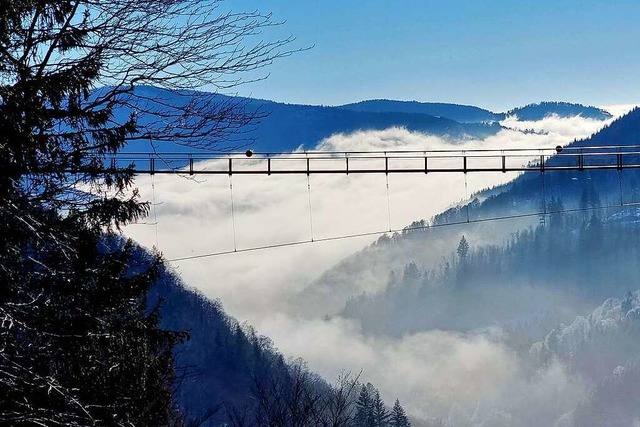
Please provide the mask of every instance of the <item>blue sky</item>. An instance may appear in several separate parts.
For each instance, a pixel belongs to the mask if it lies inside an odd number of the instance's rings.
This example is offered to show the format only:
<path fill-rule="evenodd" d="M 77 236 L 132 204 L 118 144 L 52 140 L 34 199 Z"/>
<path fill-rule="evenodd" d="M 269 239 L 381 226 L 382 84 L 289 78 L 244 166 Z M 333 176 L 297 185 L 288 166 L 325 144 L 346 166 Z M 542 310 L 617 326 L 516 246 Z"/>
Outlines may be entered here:
<path fill-rule="evenodd" d="M 373 98 L 382 98 L 472 104 L 495 110 L 502 110 L 540 100 L 563 100 L 598 105 L 640 102 L 640 2 L 623 0 L 610 1 L 572 0 L 485 1 L 479 0 L 316 1 L 298 0 L 237 0 L 226 4 L 237 10 L 254 10 L 273 12 L 274 19 L 287 21 L 281 26 L 265 33 L 266 39 L 292 34 L 297 38 L 294 47 L 315 46 L 310 50 L 279 61 L 263 71 L 271 73 L 267 80 L 238 88 L 238 94 L 286 102 L 333 105 Z"/>

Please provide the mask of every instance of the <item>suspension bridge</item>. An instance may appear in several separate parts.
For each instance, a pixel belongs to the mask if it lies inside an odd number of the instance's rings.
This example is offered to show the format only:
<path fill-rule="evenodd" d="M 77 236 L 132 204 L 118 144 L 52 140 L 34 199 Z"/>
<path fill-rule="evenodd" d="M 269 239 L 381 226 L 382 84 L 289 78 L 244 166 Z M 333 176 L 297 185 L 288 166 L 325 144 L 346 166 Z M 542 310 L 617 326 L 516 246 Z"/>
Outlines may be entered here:
<path fill-rule="evenodd" d="M 106 158 L 114 169 L 129 166 L 138 174 L 219 175 L 229 175 L 230 209 L 233 227 L 233 249 L 203 253 L 169 259 L 176 262 L 242 252 L 248 252 L 318 242 L 338 240 L 389 233 L 475 223 L 560 214 L 615 208 L 626 208 L 638 206 L 636 202 L 624 202 L 622 196 L 622 170 L 640 168 L 640 146 L 611 145 L 574 147 L 492 149 L 438 150 L 334 151 L 300 151 L 284 153 L 246 151 L 242 152 L 142 153 L 124 153 Z M 456 173 L 465 175 L 465 192 L 468 198 L 466 177 L 467 173 L 486 172 L 525 172 L 590 171 L 595 170 L 617 170 L 620 177 L 620 202 L 615 205 L 557 210 L 547 210 L 545 201 L 543 210 L 509 215 L 484 218 L 470 218 L 468 209 L 464 220 L 444 224 L 426 224 L 395 229 L 391 225 L 388 175 L 393 174 L 405 174 Z M 236 232 L 232 176 L 235 175 L 306 175 L 307 183 L 310 235 L 308 239 L 257 246 L 239 247 L 236 242 Z M 374 231 L 323 237 L 314 236 L 310 175 L 383 174 L 387 176 L 387 200 L 388 228 Z M 542 178 L 541 198 L 546 201 L 544 182 Z M 157 216 L 155 222 L 157 234 Z"/>
<path fill-rule="evenodd" d="M 413 150 L 361 151 L 300 151 L 285 153 L 254 152 L 250 150 L 243 152 L 202 152 L 180 153 L 143 152 L 124 153 L 106 157 L 106 161 L 115 169 L 132 165 L 137 174 L 229 175 L 357 174 L 444 173 L 505 172 L 634 169 L 640 168 L 640 146 L 601 146 L 538 148 L 515 148 L 499 150 L 483 149 L 418 151 Z"/>

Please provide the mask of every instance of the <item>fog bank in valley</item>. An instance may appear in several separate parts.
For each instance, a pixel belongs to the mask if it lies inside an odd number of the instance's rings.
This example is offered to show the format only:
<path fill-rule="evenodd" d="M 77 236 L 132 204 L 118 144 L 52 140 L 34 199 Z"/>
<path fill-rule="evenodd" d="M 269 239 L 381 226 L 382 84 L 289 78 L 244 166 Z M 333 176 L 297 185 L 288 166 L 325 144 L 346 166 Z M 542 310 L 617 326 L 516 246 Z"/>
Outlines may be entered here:
<path fill-rule="evenodd" d="M 323 272 L 348 255 L 377 239 L 371 236 L 183 261 L 172 264 L 188 284 L 197 288 L 210 297 L 220 299 L 231 315 L 251 323 L 259 332 L 272 338 L 284 355 L 307 359 L 310 368 L 331 380 L 344 371 L 362 372 L 362 380 L 374 382 L 387 402 L 398 397 L 411 415 L 425 419 L 437 416 L 452 425 L 511 425 L 508 413 L 517 413 L 523 425 L 547 425 L 585 396 L 586 388 L 580 376 L 568 374 L 561 363 L 550 363 L 541 371 L 530 370 L 526 362 L 502 341 L 502 331 L 493 329 L 464 333 L 432 330 L 395 338 L 363 334 L 357 322 L 338 317 L 314 318 L 302 312 L 296 296 Z M 385 176 L 314 176 L 310 177 L 313 235 L 317 238 L 401 228 L 418 219 L 427 219 L 480 190 L 512 180 L 516 174 L 496 174 L 468 175 L 466 190 L 463 174 L 390 175 L 388 205 Z M 158 175 L 138 177 L 137 184 L 143 197 L 155 203 L 146 224 L 130 225 L 125 233 L 149 247 L 157 245 L 167 259 L 235 249 L 228 176 L 192 179 Z M 306 240 L 311 237 L 307 176 L 232 176 L 235 217 L 235 246 L 241 248 Z M 538 122 L 521 122 L 509 117 L 503 124 L 509 128 L 483 140 L 450 141 L 397 128 L 381 131 L 332 136 L 322 141 L 317 149 L 331 151 L 468 149 L 541 148 L 555 147 L 592 134 L 607 123 L 595 120 L 551 117 Z"/>

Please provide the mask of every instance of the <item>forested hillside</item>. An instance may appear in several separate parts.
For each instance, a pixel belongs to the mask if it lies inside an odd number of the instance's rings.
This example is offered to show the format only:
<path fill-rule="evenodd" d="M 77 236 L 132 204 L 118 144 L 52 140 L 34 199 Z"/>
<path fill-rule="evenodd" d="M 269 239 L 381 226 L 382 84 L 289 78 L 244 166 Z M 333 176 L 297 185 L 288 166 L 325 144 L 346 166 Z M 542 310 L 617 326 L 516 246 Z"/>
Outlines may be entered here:
<path fill-rule="evenodd" d="M 504 114 L 500 114 L 494 113 L 488 110 L 473 106 L 444 103 L 440 103 L 409 101 L 400 101 L 380 99 L 381 100 L 368 100 L 340 106 L 342 108 L 355 111 L 368 112 L 390 112 L 420 114 L 426 114 L 438 117 L 445 117 L 463 123 L 495 122 L 504 119 Z"/>
<path fill-rule="evenodd" d="M 317 302 L 308 309 L 317 314 L 335 314 L 346 298 L 365 291 L 376 292 L 384 288 L 390 271 L 401 271 L 408 262 L 418 258 L 430 268 L 437 268 L 457 244 L 461 233 L 465 234 L 470 242 L 478 241 L 487 244 L 502 244 L 511 234 L 539 223 L 539 215 L 558 210 L 560 205 L 563 210 L 588 209 L 602 215 L 605 208 L 640 202 L 640 175 L 637 169 L 602 171 L 580 171 L 526 172 L 509 183 L 474 194 L 468 201 L 460 203 L 430 219 L 425 218 L 408 225 L 404 232 L 381 237 L 377 243 L 345 259 L 324 274 L 301 294 L 301 300 L 312 299 Z M 615 121 L 589 138 L 571 143 L 569 147 L 587 147 L 597 145 L 612 145 L 631 146 L 640 143 L 640 110 L 636 109 Z M 577 164 L 577 156 L 565 154 L 547 159 L 548 164 Z M 594 158 L 590 162 L 616 162 L 612 155 L 605 158 Z M 624 156 L 625 165 L 638 161 L 632 156 Z M 623 209 L 613 220 L 630 214 L 629 209 Z M 388 240 L 394 244 L 384 245 Z M 431 224 L 438 227 L 428 229 Z M 465 225 L 446 226 L 461 223 Z M 496 221 L 492 218 L 505 218 Z"/>
<path fill-rule="evenodd" d="M 391 271 L 386 289 L 382 292 L 358 296 L 347 302 L 343 315 L 359 319 L 364 330 L 371 333 L 400 335 L 430 329 L 450 329 L 468 331 L 477 328 L 496 326 L 534 329 L 531 334 L 539 333 L 561 321 L 567 321 L 585 309 L 613 295 L 623 295 L 640 282 L 640 272 L 635 261 L 640 254 L 640 227 L 636 224 L 637 212 L 635 208 L 631 217 L 621 217 L 614 211 L 610 212 L 550 215 L 548 223 L 518 232 L 502 245 L 487 245 L 470 243 L 462 236 L 458 244 L 451 247 L 443 263 L 435 268 L 424 265 L 418 256 L 409 262 L 402 271 Z"/>
<path fill-rule="evenodd" d="M 640 378 L 640 367 L 638 363 L 638 353 L 640 349 L 640 301 L 638 292 L 629 292 L 622 298 L 610 298 L 588 315 L 578 317 L 568 325 L 558 325 L 542 340 L 531 347 L 530 354 L 535 362 L 545 364 L 556 358 L 569 366 L 572 371 L 588 379 L 592 386 L 585 400 L 563 417 L 560 425 L 593 427 L 600 426 L 622 427 L 632 425 L 640 418 L 640 396 L 637 392 L 637 385 Z"/>
<path fill-rule="evenodd" d="M 567 117 L 580 116 L 586 118 L 601 120 L 605 120 L 611 118 L 611 114 L 601 109 L 596 107 L 564 102 L 552 102 L 546 101 L 512 109 L 505 113 L 508 116 L 517 116 L 519 120 L 526 121 L 533 121 L 540 120 L 553 115 L 560 117 Z"/>
<path fill-rule="evenodd" d="M 431 222 L 436 228 L 428 229 L 428 221 L 417 221 L 404 232 L 381 238 L 373 245 L 346 260 L 321 278 L 324 283 L 357 283 L 373 274 L 386 280 L 383 286 L 368 289 L 349 299 L 338 315 L 357 322 L 366 335 L 402 339 L 436 330 L 492 337 L 518 356 L 526 385 L 536 384 L 544 373 L 555 371 L 574 390 L 559 396 L 556 407 L 536 411 L 539 417 L 547 417 L 544 425 L 567 426 L 629 426 L 638 418 L 636 384 L 637 377 L 638 287 L 640 276 L 637 260 L 640 255 L 640 211 L 637 207 L 639 176 L 635 169 L 606 171 L 528 172 L 509 184 L 474 196 L 469 204 L 461 204 L 433 218 Z M 508 399 L 496 406 L 479 407 L 472 413 L 452 405 L 444 424 L 452 426 L 489 425 L 537 425 L 535 416 Z M 615 145 L 634 145 L 638 134 L 638 110 L 633 111 L 593 137 L 574 145 L 586 147 L 615 135 Z M 569 157 L 558 156 L 548 162 L 567 162 Z M 511 215 L 522 217 L 512 219 L 490 220 Z"/>
<path fill-rule="evenodd" d="M 259 335 L 248 325 L 243 326 L 224 312 L 219 302 L 210 300 L 195 290 L 186 288 L 177 275 L 164 268 L 149 298 L 161 302 L 162 326 L 167 329 L 188 331 L 190 339 L 175 349 L 175 364 L 178 373 L 176 398 L 189 420 L 207 420 L 207 425 L 214 425 L 228 419 L 228 411 L 235 407 L 242 407 L 250 401 L 256 383 L 275 382 L 285 384 L 290 383 L 292 364 L 288 364 L 282 355 L 274 349 L 269 339 Z"/>
<path fill-rule="evenodd" d="M 218 124 L 220 136 L 214 134 L 210 143 L 224 141 L 227 150 L 251 148 L 256 151 L 287 152 L 303 146 L 307 149 L 312 149 L 322 140 L 336 133 L 349 133 L 361 130 L 382 130 L 392 127 L 399 127 L 455 140 L 473 138 L 483 139 L 498 132 L 503 128 L 497 123 L 462 123 L 450 118 L 415 112 L 393 111 L 359 111 L 335 107 L 287 104 L 264 100 L 190 91 L 174 91 L 148 86 L 136 88 L 135 93 L 127 95 L 124 101 L 125 106 L 115 111 L 115 119 L 125 122 L 132 110 L 138 110 L 137 118 L 139 126 L 148 128 L 153 134 L 169 126 L 172 130 L 181 126 L 179 113 L 181 109 L 212 106 L 211 116 L 218 110 L 221 114 L 230 109 L 239 109 L 245 113 L 241 121 L 231 117 Z M 206 145 L 206 141 L 195 138 L 192 144 L 176 144 L 170 140 L 151 139 L 130 142 L 123 151 L 141 152 L 152 150 L 151 143 L 159 152 L 176 152 L 193 150 L 199 145 Z M 199 104 L 192 107 L 195 98 Z"/>
<path fill-rule="evenodd" d="M 286 359 L 274 346 L 269 338 L 258 334 L 250 325 L 239 323 L 224 312 L 220 302 L 210 300 L 194 289 L 188 289 L 176 274 L 163 265 L 149 294 L 149 306 L 158 308 L 161 318 L 160 327 L 170 331 L 186 331 L 189 337 L 175 347 L 174 354 L 176 374 L 174 398 L 184 419 L 189 423 L 206 426 L 232 425 L 236 427 L 269 426 L 274 424 L 303 422 L 307 425 L 365 426 L 374 416 L 383 421 L 380 426 L 411 426 L 399 402 L 392 408 L 387 406 L 371 384 L 360 385 L 358 373 L 346 373 L 339 378 L 326 380 L 308 370 L 303 360 Z M 154 260 L 143 248 L 135 248 L 132 264 L 141 269 Z M 362 389 L 371 393 L 371 400 L 362 400 Z M 401 424 L 387 424 L 396 419 Z"/>

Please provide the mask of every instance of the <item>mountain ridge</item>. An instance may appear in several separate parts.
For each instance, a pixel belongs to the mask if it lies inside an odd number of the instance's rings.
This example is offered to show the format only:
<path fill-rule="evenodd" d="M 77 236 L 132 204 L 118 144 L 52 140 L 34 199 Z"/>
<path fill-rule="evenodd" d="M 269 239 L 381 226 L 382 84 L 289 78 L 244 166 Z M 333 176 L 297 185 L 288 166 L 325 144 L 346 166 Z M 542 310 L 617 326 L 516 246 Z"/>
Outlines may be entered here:
<path fill-rule="evenodd" d="M 338 106 L 340 108 L 364 112 L 391 112 L 420 113 L 432 115 L 438 117 L 445 117 L 463 123 L 491 122 L 503 120 L 506 115 L 497 113 L 475 106 L 450 103 L 408 101 L 385 99 L 372 99 L 353 103 L 346 104 Z"/>
<path fill-rule="evenodd" d="M 165 120 L 162 116 L 167 109 L 174 108 L 176 115 L 172 120 L 176 120 L 175 126 L 179 127 L 181 114 L 178 107 L 187 105 L 196 99 L 195 106 L 221 104 L 226 108 L 238 108 L 243 114 L 254 115 L 255 119 L 243 125 L 232 122 L 225 124 L 236 131 L 209 141 L 212 145 L 243 151 L 248 148 L 263 152 L 291 152 L 302 146 L 309 148 L 314 147 L 322 140 L 336 134 L 368 130 L 382 130 L 394 127 L 403 127 L 410 131 L 425 133 L 453 141 L 458 140 L 483 139 L 496 134 L 503 129 L 499 121 L 505 118 L 504 113 L 495 113 L 475 106 L 441 103 L 424 103 L 413 101 L 372 100 L 338 106 L 291 104 L 266 100 L 194 91 L 173 91 L 150 86 L 140 86 L 125 100 L 129 103 L 143 102 L 150 113 L 142 113 L 138 118 L 140 124 L 152 126 L 158 121 L 166 125 Z M 138 140 L 129 143 L 122 152 L 185 152 L 193 149 L 187 144 L 179 145 L 171 142 Z M 116 122 L 124 122 L 132 111 L 129 107 L 123 107 L 115 111 Z M 574 106 L 578 104 L 554 103 L 558 105 Z M 99 94 L 101 88 L 93 92 Z M 576 109 L 575 116 L 581 112 Z"/>
<path fill-rule="evenodd" d="M 272 101 L 230 96 L 212 93 L 187 91 L 172 91 L 147 86 L 137 88 L 128 101 L 133 104 L 138 96 L 146 104 L 146 110 L 156 111 L 160 114 L 171 105 L 185 105 L 193 100 L 196 95 L 201 98 L 198 102 L 205 104 L 225 104 L 257 118 L 236 131 L 236 135 L 225 140 L 211 141 L 238 150 L 251 149 L 264 152 L 284 152 L 293 151 L 302 146 L 314 147 L 322 140 L 337 133 L 351 133 L 364 130 L 382 130 L 394 127 L 402 127 L 412 131 L 425 133 L 448 139 L 465 139 L 474 138 L 483 139 L 500 131 L 502 127 L 497 123 L 461 123 L 448 118 L 416 113 L 388 112 L 361 112 L 335 107 L 279 103 Z M 188 151 L 189 147 L 161 141 L 154 141 L 154 146 L 150 146 L 150 141 L 134 141 L 124 148 L 123 153 L 141 151 L 175 152 Z M 126 107 L 115 112 L 116 121 L 122 122 L 127 119 L 130 112 Z M 157 118 L 152 114 L 141 114 L 138 119 L 143 124 L 153 124 Z"/>
<path fill-rule="evenodd" d="M 600 108 L 592 106 L 586 106 L 578 103 L 574 103 L 553 101 L 543 101 L 541 102 L 528 104 L 524 106 L 514 108 L 506 112 L 504 116 L 516 116 L 519 120 L 526 121 L 534 121 L 541 120 L 548 117 L 555 116 L 564 118 L 576 116 L 600 120 L 606 120 L 613 117 L 610 113 Z"/>

